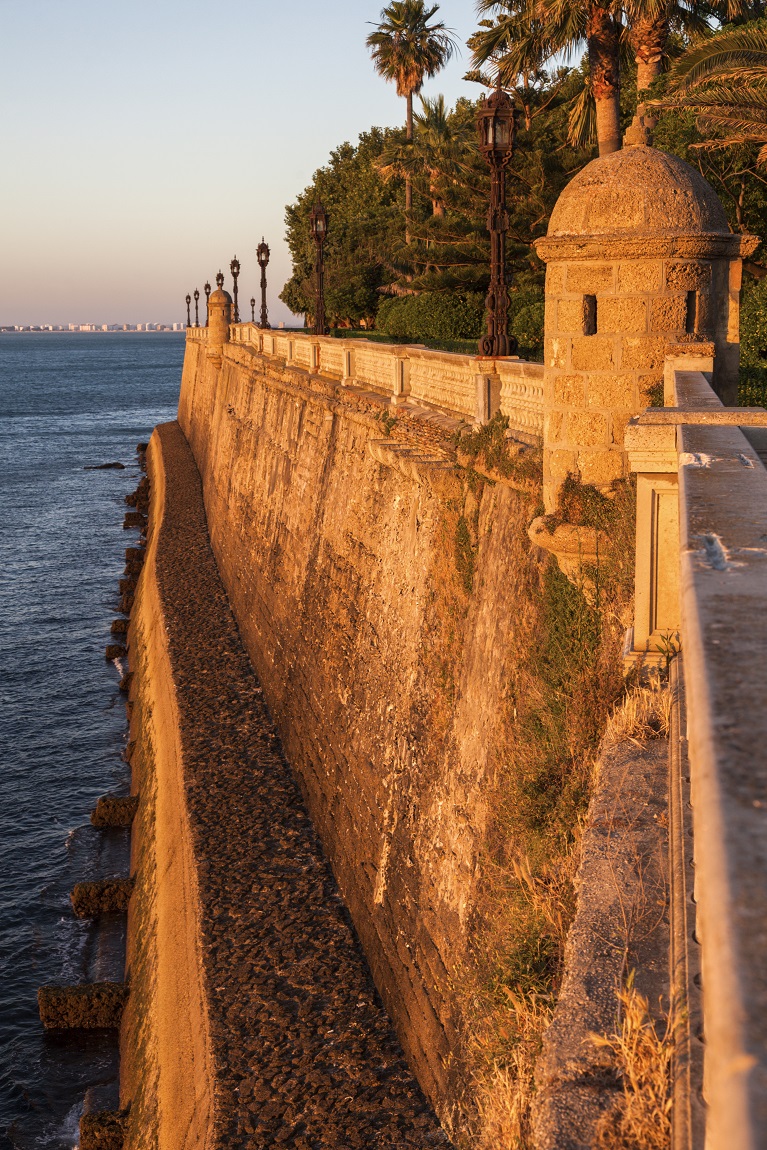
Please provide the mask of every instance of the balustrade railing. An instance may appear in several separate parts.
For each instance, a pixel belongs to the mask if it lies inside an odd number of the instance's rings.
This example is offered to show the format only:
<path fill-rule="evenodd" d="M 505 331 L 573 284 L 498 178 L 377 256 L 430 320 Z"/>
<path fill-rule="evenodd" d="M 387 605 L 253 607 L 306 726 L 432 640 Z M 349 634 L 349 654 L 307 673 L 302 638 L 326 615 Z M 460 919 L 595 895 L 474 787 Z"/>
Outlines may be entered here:
<path fill-rule="evenodd" d="M 233 344 L 249 346 L 263 356 L 281 358 L 289 365 L 388 397 L 395 404 L 407 401 L 434 408 L 468 421 L 485 422 L 497 412 L 507 416 L 512 429 L 540 440 L 543 432 L 543 366 L 514 358 L 492 359 L 432 350 L 416 345 L 385 344 L 361 339 L 347 340 L 304 333 L 259 328 L 257 324 L 249 322 L 230 325 L 230 339 Z"/>

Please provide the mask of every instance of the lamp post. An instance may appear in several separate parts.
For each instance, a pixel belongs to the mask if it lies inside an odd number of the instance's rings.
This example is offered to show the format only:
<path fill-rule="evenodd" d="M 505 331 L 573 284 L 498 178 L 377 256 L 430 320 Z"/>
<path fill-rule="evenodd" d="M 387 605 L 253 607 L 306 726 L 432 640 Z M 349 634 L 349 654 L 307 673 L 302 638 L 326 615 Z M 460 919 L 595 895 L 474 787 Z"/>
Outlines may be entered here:
<path fill-rule="evenodd" d="M 250 303 L 251 309 L 251 321 L 255 324 L 255 307 L 256 301 L 254 297 L 251 297 Z"/>
<path fill-rule="evenodd" d="M 218 271 L 220 272 L 216 275 L 216 285 L 219 290 L 223 289 L 224 279 L 224 275 L 222 271 Z"/>
<path fill-rule="evenodd" d="M 195 326 L 198 327 L 200 326 L 199 321 L 199 302 L 200 294 L 199 289 L 195 289 L 193 294 L 195 303 Z"/>
<path fill-rule="evenodd" d="M 230 264 L 230 269 L 233 279 L 233 294 L 234 316 L 234 322 L 238 324 L 240 320 L 238 304 L 238 278 L 240 271 L 240 264 L 235 255 Z"/>
<path fill-rule="evenodd" d="M 187 309 L 187 327 L 191 327 L 191 318 L 190 311 L 191 299 L 191 295 L 187 294 L 185 298 Z"/>
<path fill-rule="evenodd" d="M 322 204 L 318 202 L 313 208 L 310 216 L 311 232 L 317 248 L 316 267 L 316 278 L 315 335 L 326 335 L 325 318 L 324 291 L 324 245 L 327 233 L 328 222 L 326 213 Z"/>
<path fill-rule="evenodd" d="M 506 168 L 513 155 L 516 132 L 516 112 L 513 102 L 501 88 L 499 77 L 497 88 L 490 96 L 483 99 L 477 115 L 480 150 L 490 167 L 491 191 L 487 223 L 491 241 L 490 284 L 486 302 L 487 334 L 479 341 L 479 353 L 484 356 L 503 356 L 515 354 L 518 340 L 508 334 L 508 293 L 505 244 L 508 227 L 508 215 L 506 209 Z"/>
<path fill-rule="evenodd" d="M 257 249 L 257 258 L 261 271 L 261 278 L 260 282 L 261 294 L 261 300 L 260 323 L 261 328 L 269 328 L 267 303 L 266 298 L 267 285 L 266 268 L 269 262 L 270 254 L 270 250 L 263 237 Z"/>
<path fill-rule="evenodd" d="M 211 287 L 210 283 L 206 281 L 204 286 L 204 290 L 206 298 L 206 322 L 205 326 L 207 327 L 209 323 L 209 300 L 211 292 Z"/>

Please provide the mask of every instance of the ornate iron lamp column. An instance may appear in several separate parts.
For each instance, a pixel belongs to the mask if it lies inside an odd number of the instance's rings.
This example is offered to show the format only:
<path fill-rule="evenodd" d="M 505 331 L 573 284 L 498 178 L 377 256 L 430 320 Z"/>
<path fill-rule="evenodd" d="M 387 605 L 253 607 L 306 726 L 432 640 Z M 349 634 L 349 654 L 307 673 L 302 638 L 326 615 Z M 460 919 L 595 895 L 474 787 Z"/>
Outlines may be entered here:
<path fill-rule="evenodd" d="M 479 353 L 484 356 L 500 356 L 513 355 L 517 349 L 517 340 L 508 334 L 508 291 L 505 248 L 508 225 L 508 215 L 506 209 L 506 168 L 513 155 L 516 132 L 516 112 L 513 102 L 501 88 L 499 80 L 496 90 L 482 101 L 477 116 L 480 150 L 490 167 L 491 192 L 487 223 L 491 241 L 490 284 L 486 300 L 487 334 L 479 341 Z"/>
<path fill-rule="evenodd" d="M 206 298 L 206 322 L 205 326 L 207 327 L 209 323 L 209 300 L 211 292 L 211 287 L 210 283 L 206 281 L 204 286 L 204 290 Z"/>
<path fill-rule="evenodd" d="M 199 321 L 199 302 L 200 294 L 199 289 L 195 289 L 193 294 L 195 303 L 195 326 L 198 327 L 200 326 Z"/>
<path fill-rule="evenodd" d="M 233 287 L 234 323 L 240 323 L 238 303 L 238 278 L 240 271 L 240 264 L 235 255 L 230 264 L 230 269 L 233 279 Z"/>
<path fill-rule="evenodd" d="M 216 284 L 218 289 L 223 289 L 224 280 L 225 278 L 223 272 L 219 270 L 219 272 L 216 276 Z"/>
<path fill-rule="evenodd" d="M 327 233 L 327 215 L 322 204 L 318 202 L 313 208 L 310 216 L 311 230 L 317 248 L 316 269 L 316 278 L 315 335 L 326 335 L 324 295 L 324 245 Z"/>
<path fill-rule="evenodd" d="M 185 298 L 187 309 L 187 327 L 191 327 L 191 318 L 190 311 L 191 299 L 191 295 L 187 294 Z"/>
<path fill-rule="evenodd" d="M 263 237 L 257 249 L 257 258 L 261 271 L 261 277 L 260 281 L 261 295 L 260 328 L 270 328 L 268 317 L 268 313 L 266 295 L 267 287 L 266 268 L 269 262 L 270 254 L 270 250 Z"/>
<path fill-rule="evenodd" d="M 254 297 L 251 297 L 250 303 L 251 309 L 251 322 L 255 323 L 255 307 L 256 301 Z"/>

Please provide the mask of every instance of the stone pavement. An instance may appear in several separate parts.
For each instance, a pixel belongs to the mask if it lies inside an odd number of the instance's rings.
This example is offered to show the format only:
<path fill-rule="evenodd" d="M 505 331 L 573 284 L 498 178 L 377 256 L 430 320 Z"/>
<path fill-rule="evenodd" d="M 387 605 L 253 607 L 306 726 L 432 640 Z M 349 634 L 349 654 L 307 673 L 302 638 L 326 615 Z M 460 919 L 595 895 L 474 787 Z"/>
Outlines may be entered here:
<path fill-rule="evenodd" d="M 215 1146 L 228 1148 L 393 1148 L 451 1145 L 415 1081 L 376 993 L 363 954 L 291 772 L 282 755 L 257 679 L 245 652 L 210 549 L 198 470 L 177 422 L 158 427 L 166 467 L 167 500 L 157 555 L 157 575 L 177 693 L 187 796 L 199 876 L 201 933 L 215 1079 Z"/>

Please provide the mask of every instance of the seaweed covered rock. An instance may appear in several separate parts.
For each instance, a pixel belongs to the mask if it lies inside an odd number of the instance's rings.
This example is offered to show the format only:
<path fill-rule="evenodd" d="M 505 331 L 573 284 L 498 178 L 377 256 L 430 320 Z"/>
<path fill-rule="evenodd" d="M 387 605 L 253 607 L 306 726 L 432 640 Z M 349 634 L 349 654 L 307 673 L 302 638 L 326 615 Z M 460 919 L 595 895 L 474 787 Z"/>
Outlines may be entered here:
<path fill-rule="evenodd" d="M 129 879 L 107 879 L 77 883 L 72 891 L 71 900 L 75 916 L 82 918 L 95 918 L 103 914 L 126 911 L 133 888 L 133 881 Z"/>
<path fill-rule="evenodd" d="M 97 1111 L 82 1115 L 80 1122 L 80 1150 L 121 1150 L 124 1141 L 125 1123 L 127 1116 L 127 1111 Z"/>
<path fill-rule="evenodd" d="M 127 796 L 121 797 L 110 795 L 106 795 L 99 798 L 95 809 L 91 814 L 91 824 L 97 827 L 129 827 L 135 815 L 138 803 L 138 796 Z"/>
<path fill-rule="evenodd" d="M 38 1003 L 41 1021 L 46 1029 L 115 1029 L 119 1027 L 123 1011 L 129 991 L 125 983 L 101 982 L 67 987 L 47 986 L 40 987 L 38 991 Z"/>

